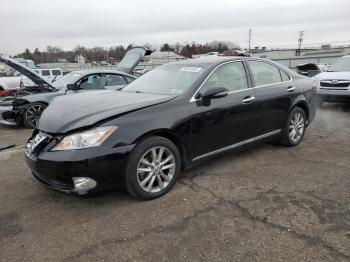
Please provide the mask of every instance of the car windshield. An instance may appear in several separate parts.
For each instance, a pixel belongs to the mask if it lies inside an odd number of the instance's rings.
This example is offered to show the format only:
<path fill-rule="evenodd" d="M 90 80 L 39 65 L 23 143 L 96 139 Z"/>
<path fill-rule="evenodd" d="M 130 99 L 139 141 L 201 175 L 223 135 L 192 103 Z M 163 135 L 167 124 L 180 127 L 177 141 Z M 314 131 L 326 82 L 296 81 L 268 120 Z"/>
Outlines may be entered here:
<path fill-rule="evenodd" d="M 76 72 L 71 72 L 61 77 L 51 84 L 57 89 L 67 88 L 67 84 L 74 84 L 82 75 L 82 73 Z"/>
<path fill-rule="evenodd" d="M 330 67 L 328 71 L 340 72 L 345 71 L 350 71 L 350 56 L 348 57 L 343 57 L 339 59 Z"/>
<path fill-rule="evenodd" d="M 192 84 L 201 76 L 208 67 L 208 65 L 202 64 L 195 66 L 184 65 L 176 64 L 170 64 L 168 65 L 164 65 L 154 69 L 134 81 L 124 88 L 122 91 L 130 91 L 146 93 L 167 94 L 175 94 L 177 95 L 182 93 L 189 89 Z"/>

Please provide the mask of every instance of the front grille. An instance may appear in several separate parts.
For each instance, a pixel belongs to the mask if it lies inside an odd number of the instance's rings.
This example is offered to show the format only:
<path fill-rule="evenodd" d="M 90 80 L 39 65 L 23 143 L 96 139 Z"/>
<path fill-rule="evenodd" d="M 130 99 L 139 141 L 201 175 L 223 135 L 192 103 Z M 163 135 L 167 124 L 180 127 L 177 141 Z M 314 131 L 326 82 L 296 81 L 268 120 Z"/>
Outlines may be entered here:
<path fill-rule="evenodd" d="M 328 81 L 321 81 L 320 84 L 321 87 L 338 88 L 345 89 L 350 86 L 350 81 L 336 80 L 330 80 Z"/>

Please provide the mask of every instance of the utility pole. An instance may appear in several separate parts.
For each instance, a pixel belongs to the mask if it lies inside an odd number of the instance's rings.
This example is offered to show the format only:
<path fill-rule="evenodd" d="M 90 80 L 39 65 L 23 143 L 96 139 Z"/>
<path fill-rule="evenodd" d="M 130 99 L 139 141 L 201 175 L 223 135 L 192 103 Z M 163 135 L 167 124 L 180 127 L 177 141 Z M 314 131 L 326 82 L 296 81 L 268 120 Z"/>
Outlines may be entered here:
<path fill-rule="evenodd" d="M 252 31 L 250 27 L 249 32 L 248 44 L 249 42 L 248 47 L 248 53 L 250 53 L 251 49 L 251 35 Z"/>
<path fill-rule="evenodd" d="M 301 52 L 301 45 L 303 41 L 303 38 L 305 31 L 299 31 L 298 34 L 299 32 L 298 45 L 298 49 L 297 56 L 300 56 Z"/>

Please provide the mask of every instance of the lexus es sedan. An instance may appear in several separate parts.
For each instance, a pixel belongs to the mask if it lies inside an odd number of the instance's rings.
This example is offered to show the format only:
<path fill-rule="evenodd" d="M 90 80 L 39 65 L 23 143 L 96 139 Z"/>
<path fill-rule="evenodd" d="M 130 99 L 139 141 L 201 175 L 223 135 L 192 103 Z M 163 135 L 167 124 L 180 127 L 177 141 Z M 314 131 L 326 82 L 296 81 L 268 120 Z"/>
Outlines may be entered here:
<path fill-rule="evenodd" d="M 286 146 L 296 146 L 302 141 L 307 127 L 315 117 L 316 105 L 315 101 L 316 87 L 312 79 L 302 76 L 280 65 L 267 60 L 248 57 L 210 57 L 176 62 L 163 65 L 138 78 L 120 91 L 109 91 L 95 92 L 59 97 L 43 112 L 36 129 L 27 143 L 25 153 L 27 162 L 35 180 L 48 187 L 62 191 L 83 194 L 114 188 L 122 183 L 131 195 L 140 199 L 154 199 L 167 193 L 174 185 L 180 171 L 194 164 L 230 150 L 236 150 L 249 145 L 271 140 L 277 141 Z"/>

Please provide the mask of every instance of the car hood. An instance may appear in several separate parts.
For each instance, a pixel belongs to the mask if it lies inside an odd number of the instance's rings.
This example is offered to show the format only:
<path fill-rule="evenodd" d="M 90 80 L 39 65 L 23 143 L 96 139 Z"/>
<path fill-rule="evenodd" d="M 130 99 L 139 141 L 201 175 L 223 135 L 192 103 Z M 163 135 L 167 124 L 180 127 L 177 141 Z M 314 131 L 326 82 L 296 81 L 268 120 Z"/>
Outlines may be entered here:
<path fill-rule="evenodd" d="M 47 109 L 42 114 L 38 124 L 38 129 L 45 132 L 50 133 L 61 134 L 76 129 L 93 125 L 105 119 L 115 117 L 122 114 L 169 101 L 176 96 L 140 93 L 117 91 L 99 91 L 97 92 L 92 92 L 56 97 Z"/>
<path fill-rule="evenodd" d="M 120 62 L 117 67 L 117 70 L 124 72 L 128 74 L 131 74 L 135 68 L 143 58 L 145 55 L 149 55 L 153 52 L 143 47 L 135 47 L 133 48 L 132 48 L 128 51 Z"/>
<path fill-rule="evenodd" d="M 350 71 L 345 71 L 343 72 L 325 72 L 318 74 L 318 75 L 314 77 L 319 80 L 334 80 L 332 79 L 341 80 L 349 80 L 350 78 Z"/>
<path fill-rule="evenodd" d="M 3 56 L 0 55 L 0 62 L 4 63 L 10 67 L 14 69 L 27 77 L 37 85 L 41 86 L 45 86 L 52 87 L 51 84 L 34 71 L 31 69 L 13 59 Z"/>

